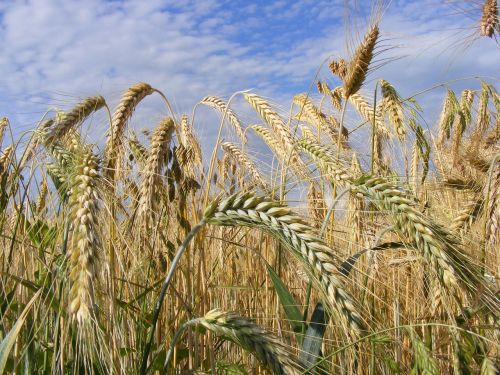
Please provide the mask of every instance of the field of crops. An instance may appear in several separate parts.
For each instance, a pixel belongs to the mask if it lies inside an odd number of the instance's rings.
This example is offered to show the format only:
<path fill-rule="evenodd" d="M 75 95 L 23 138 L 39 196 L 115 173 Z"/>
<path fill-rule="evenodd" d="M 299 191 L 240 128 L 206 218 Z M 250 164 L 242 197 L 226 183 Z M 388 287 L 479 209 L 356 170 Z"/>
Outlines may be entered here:
<path fill-rule="evenodd" d="M 248 90 L 235 93 L 231 98 L 204 96 L 189 115 L 174 112 L 166 94 L 146 83 L 136 83 L 124 92 L 116 108 L 109 108 L 103 96 L 92 96 L 64 111 L 49 111 L 22 141 L 10 136 L 17 125 L 4 118 L 0 119 L 0 373 L 33 374 L 112 373 L 205 374 L 496 374 L 499 360 L 500 184 L 500 98 L 495 81 L 467 79 L 470 89 L 455 91 L 452 82 L 438 82 L 428 91 L 445 89 L 439 116 L 431 119 L 419 104 L 419 93 L 405 98 L 398 93 L 398 83 L 376 78 L 375 90 L 364 89 L 379 51 L 380 36 L 379 21 L 374 20 L 349 57 L 328 61 L 314 87 L 290 98 L 288 112 L 277 109 L 272 100 Z M 144 135 L 129 125 L 141 104 L 154 96 L 162 99 L 169 114 Z M 492 37 L 492 48 L 498 48 L 498 10 L 495 1 L 486 1 L 480 27 L 481 37 Z M 204 107 L 218 115 L 220 122 L 211 126 L 218 139 L 210 146 L 196 134 L 196 115 Z M 85 130 L 96 114 L 105 119 L 100 145 L 91 144 Z M 257 121 L 245 122 L 236 109 L 244 106 Z"/>

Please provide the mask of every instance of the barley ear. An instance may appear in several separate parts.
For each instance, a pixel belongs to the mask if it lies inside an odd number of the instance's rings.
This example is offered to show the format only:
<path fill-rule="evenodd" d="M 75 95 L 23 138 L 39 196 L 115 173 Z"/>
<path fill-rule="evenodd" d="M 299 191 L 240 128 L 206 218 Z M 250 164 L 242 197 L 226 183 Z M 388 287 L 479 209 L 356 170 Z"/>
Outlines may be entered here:
<path fill-rule="evenodd" d="M 74 169 L 71 179 L 71 189 L 69 200 L 71 227 L 71 238 L 68 249 L 70 289 L 69 300 L 69 309 L 72 316 L 80 324 L 88 323 L 93 314 L 94 298 L 94 289 L 96 274 L 96 269 L 101 248 L 98 219 L 99 203 L 99 197 L 97 192 L 98 170 L 98 160 L 93 154 L 90 147 L 83 146 L 75 157 Z"/>
<path fill-rule="evenodd" d="M 301 374 L 300 367 L 297 360 L 284 345 L 279 338 L 258 325 L 250 319 L 240 316 L 232 312 L 225 312 L 219 309 L 210 310 L 204 317 L 198 320 L 200 324 L 218 336 L 235 343 L 245 350 L 253 353 L 262 365 L 270 369 L 274 374 L 285 375 L 297 375 Z"/>
<path fill-rule="evenodd" d="M 105 149 L 106 165 L 105 173 L 107 178 L 112 179 L 115 177 L 116 169 L 120 167 L 121 162 L 122 150 L 125 129 L 127 123 L 134 111 L 137 105 L 147 96 L 152 94 L 154 90 L 151 86 L 145 83 L 138 83 L 127 90 L 123 95 L 113 114 L 111 122 Z"/>
<path fill-rule="evenodd" d="M 338 259 L 335 254 L 317 235 L 315 230 L 304 222 L 301 218 L 290 209 L 267 197 L 257 196 L 252 193 L 238 193 L 221 200 L 217 200 L 208 206 L 204 218 L 208 224 L 228 226 L 241 226 L 254 227 L 269 232 L 282 242 L 301 263 L 325 298 L 331 308 L 349 336 L 358 338 L 366 328 L 355 301 L 346 289 L 343 280 L 338 273 L 337 267 Z"/>
<path fill-rule="evenodd" d="M 345 97 L 348 98 L 359 90 L 364 82 L 371 62 L 379 34 L 379 29 L 377 24 L 374 24 L 367 32 L 363 41 L 356 51 L 351 61 L 349 62 L 343 85 L 344 93 Z"/>
<path fill-rule="evenodd" d="M 497 0 L 485 0 L 483 6 L 482 11 L 482 15 L 480 21 L 480 36 L 486 36 L 492 38 L 495 32 L 500 33 L 500 27 L 498 11 L 498 7 Z"/>

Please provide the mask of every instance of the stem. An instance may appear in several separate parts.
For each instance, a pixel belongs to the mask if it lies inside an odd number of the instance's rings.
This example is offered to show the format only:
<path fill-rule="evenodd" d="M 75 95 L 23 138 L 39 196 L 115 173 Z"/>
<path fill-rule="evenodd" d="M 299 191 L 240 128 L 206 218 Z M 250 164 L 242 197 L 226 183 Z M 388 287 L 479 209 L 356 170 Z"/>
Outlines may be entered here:
<path fill-rule="evenodd" d="M 379 82 L 377 81 L 375 88 L 374 96 L 373 113 L 372 131 L 371 148 L 371 173 L 373 176 L 374 172 L 374 164 L 375 144 L 376 124 L 376 109 L 378 86 Z"/>
<path fill-rule="evenodd" d="M 188 321 L 182 324 L 175 334 L 172 340 L 168 351 L 166 355 L 166 358 L 164 364 L 164 368 L 166 371 L 166 368 L 174 351 L 176 343 L 181 336 L 188 327 L 194 325 L 198 324 L 201 320 L 203 318 L 197 318 Z"/>
<path fill-rule="evenodd" d="M 497 153 L 494 157 L 491 163 L 489 173 L 488 175 L 487 188 L 485 200 L 485 218 L 483 230 L 483 243 L 481 257 L 481 262 L 482 274 L 484 275 L 485 271 L 486 251 L 487 244 L 487 240 L 486 235 L 487 237 L 488 215 L 488 211 L 489 201 L 491 190 L 491 182 L 495 165 L 500 158 L 500 153 Z"/>
<path fill-rule="evenodd" d="M 203 219 L 197 224 L 196 224 L 188 234 L 179 248 L 173 260 L 168 274 L 162 286 L 155 308 L 150 332 L 143 355 L 140 371 L 140 375 L 145 375 L 147 371 L 147 362 L 149 354 L 154 337 L 155 329 L 166 292 L 175 272 L 178 262 L 192 239 L 197 233 L 206 223 L 205 219 Z"/>
<path fill-rule="evenodd" d="M 342 106 L 342 108 L 339 127 L 338 129 L 337 148 L 337 156 L 336 158 L 338 163 L 340 160 L 341 142 L 342 136 L 342 132 L 345 114 L 346 109 L 348 100 L 348 97 L 346 97 Z M 333 186 L 333 190 L 332 197 L 335 201 L 336 198 L 337 192 L 337 185 L 338 187 L 337 181 L 335 181 Z"/>

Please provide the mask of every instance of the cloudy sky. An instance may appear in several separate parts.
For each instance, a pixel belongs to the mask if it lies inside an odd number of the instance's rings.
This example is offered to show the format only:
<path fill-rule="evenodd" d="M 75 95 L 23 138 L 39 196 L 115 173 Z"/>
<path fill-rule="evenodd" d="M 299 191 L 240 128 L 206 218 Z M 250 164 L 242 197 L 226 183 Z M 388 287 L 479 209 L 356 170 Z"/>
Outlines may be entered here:
<path fill-rule="evenodd" d="M 293 94 L 309 90 L 322 63 L 328 58 L 348 55 L 350 46 L 359 41 L 370 19 L 371 1 L 357 0 L 348 12 L 344 0 L 251 1 L 245 0 L 13 0 L 1 0 L 0 5 L 0 116 L 9 116 L 15 134 L 31 129 L 48 108 L 69 108 L 85 96 L 103 94 L 111 106 L 117 102 L 122 91 L 135 82 L 144 81 L 164 92 L 178 112 L 188 112 L 204 95 L 218 95 L 227 98 L 237 90 L 250 89 L 269 97 L 283 110 Z M 498 77 L 499 48 L 494 41 L 486 38 L 472 38 L 479 15 L 478 1 L 396 0 L 383 8 L 381 49 L 390 49 L 378 56 L 380 64 L 386 58 L 393 61 L 370 74 L 368 86 L 382 76 L 394 84 L 404 96 L 427 88 L 436 83 L 471 76 Z M 440 104 L 443 91 L 435 90 L 421 97 L 422 104 L 434 107 Z M 145 102 L 143 115 L 155 109 L 161 117 L 160 100 L 153 98 Z M 335 84 L 327 69 L 321 69 L 319 76 Z M 97 125 L 90 135 L 95 139 L 104 135 Z M 452 87 L 478 86 L 470 81 L 461 81 Z M 345 26 L 346 14 L 353 16 L 348 30 Z M 143 127 L 155 125 L 153 120 L 144 120 Z"/>

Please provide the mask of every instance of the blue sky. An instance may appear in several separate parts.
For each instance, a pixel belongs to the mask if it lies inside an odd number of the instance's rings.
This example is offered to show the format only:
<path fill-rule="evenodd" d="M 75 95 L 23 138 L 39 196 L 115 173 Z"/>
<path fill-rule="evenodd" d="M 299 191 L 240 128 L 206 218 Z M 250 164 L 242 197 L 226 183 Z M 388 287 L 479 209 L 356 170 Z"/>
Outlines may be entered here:
<path fill-rule="evenodd" d="M 103 94 L 111 106 L 117 102 L 122 91 L 135 82 L 144 81 L 163 91 L 172 102 L 176 111 L 189 113 L 194 104 L 206 95 L 229 96 L 237 90 L 251 89 L 270 98 L 285 113 L 292 95 L 309 90 L 320 64 L 329 57 L 346 56 L 350 51 L 346 46 L 359 41 L 369 20 L 371 1 L 348 2 L 359 30 L 346 33 L 344 24 L 346 9 L 344 0 L 265 1 L 165 0 L 126 0 L 120 1 L 88 0 L 5 0 L 0 3 L 0 116 L 8 116 L 15 132 L 20 133 L 30 129 L 49 107 L 67 109 L 87 95 Z M 380 77 L 387 79 L 405 96 L 442 81 L 475 75 L 498 77 L 499 48 L 494 41 L 484 38 L 475 40 L 469 48 L 464 48 L 480 14 L 477 2 L 423 0 L 419 1 L 393 1 L 385 8 L 381 26 L 384 46 L 395 47 L 378 58 L 403 57 L 369 74 L 368 88 Z M 157 97 L 146 101 L 138 114 L 138 128 L 153 126 L 156 120 L 166 113 Z M 434 112 L 441 102 L 443 90 L 436 90 L 422 97 L 420 101 Z M 88 132 L 93 141 L 100 142 L 104 133 L 97 116 L 95 126 Z M 327 69 L 322 69 L 319 76 L 335 84 Z M 468 82 L 454 85 L 457 89 L 478 84 Z"/>

